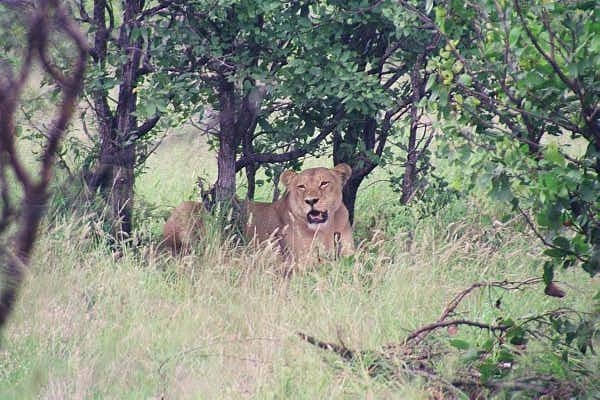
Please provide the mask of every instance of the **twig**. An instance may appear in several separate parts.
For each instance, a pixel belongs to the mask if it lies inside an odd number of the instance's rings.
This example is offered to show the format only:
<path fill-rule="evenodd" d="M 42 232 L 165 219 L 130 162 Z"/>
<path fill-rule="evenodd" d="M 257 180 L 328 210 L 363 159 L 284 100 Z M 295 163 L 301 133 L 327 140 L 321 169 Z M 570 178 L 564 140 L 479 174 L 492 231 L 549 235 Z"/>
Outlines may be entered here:
<path fill-rule="evenodd" d="M 424 338 L 421 335 L 437 329 L 450 326 L 463 325 L 471 326 L 492 331 L 504 331 L 510 328 L 510 326 L 504 325 L 494 325 L 488 324 L 467 320 L 450 320 L 448 321 L 441 321 L 429 324 L 422 327 L 408 335 L 405 339 L 405 343 L 415 339 L 421 340 Z"/>
<path fill-rule="evenodd" d="M 553 249 L 557 249 L 562 251 L 568 254 L 573 256 L 582 262 L 588 261 L 575 252 L 569 249 L 563 248 L 555 245 L 551 243 L 538 231 L 533 222 L 530 218 L 521 207 L 517 205 L 518 210 L 525 220 L 527 224 L 532 230 L 534 233 L 541 241 L 544 245 Z"/>
<path fill-rule="evenodd" d="M 349 361 L 353 360 L 355 357 L 355 352 L 342 345 L 340 345 L 333 343 L 324 342 L 319 340 L 314 337 L 301 332 L 297 332 L 297 335 L 303 340 L 321 349 L 331 351 L 343 358 L 344 360 Z"/>
<path fill-rule="evenodd" d="M 507 290 L 519 290 L 522 286 L 538 284 L 544 280 L 541 278 L 531 278 L 524 281 L 502 281 L 482 282 L 476 283 L 461 292 L 452 299 L 442 313 L 440 317 L 437 321 L 439 322 L 444 320 L 453 313 L 463 299 L 475 289 L 485 287 L 495 287 Z"/>

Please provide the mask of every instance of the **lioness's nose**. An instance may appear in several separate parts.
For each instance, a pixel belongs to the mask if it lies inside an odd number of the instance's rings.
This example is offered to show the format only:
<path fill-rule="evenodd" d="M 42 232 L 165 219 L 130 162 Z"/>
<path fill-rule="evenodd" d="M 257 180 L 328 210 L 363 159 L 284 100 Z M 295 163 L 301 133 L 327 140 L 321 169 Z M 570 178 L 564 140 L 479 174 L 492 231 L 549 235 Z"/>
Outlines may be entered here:
<path fill-rule="evenodd" d="M 305 203 L 306 203 L 311 206 L 317 203 L 319 199 L 317 198 L 305 198 Z"/>

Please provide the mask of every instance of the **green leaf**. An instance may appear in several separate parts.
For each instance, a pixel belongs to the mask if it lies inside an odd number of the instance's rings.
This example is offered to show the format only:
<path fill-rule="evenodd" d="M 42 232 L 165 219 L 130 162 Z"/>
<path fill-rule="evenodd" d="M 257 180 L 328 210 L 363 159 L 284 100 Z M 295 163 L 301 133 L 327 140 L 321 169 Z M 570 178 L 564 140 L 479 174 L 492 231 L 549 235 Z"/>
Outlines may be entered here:
<path fill-rule="evenodd" d="M 458 78 L 458 83 L 463 85 L 467 87 L 470 87 L 472 83 L 472 79 L 470 75 L 466 74 L 461 74 Z"/>
<path fill-rule="evenodd" d="M 526 343 L 527 341 L 526 335 L 526 331 L 521 327 L 520 326 L 516 326 L 508 330 L 506 336 L 510 343 L 514 345 L 522 345 Z"/>
<path fill-rule="evenodd" d="M 501 202 L 510 202 L 514 197 L 511 188 L 509 177 L 506 174 L 502 173 L 500 175 L 492 178 L 492 188 L 490 192 L 491 197 Z"/>
<path fill-rule="evenodd" d="M 558 248 L 550 248 L 544 250 L 543 254 L 549 257 L 554 258 L 561 259 L 567 255 L 568 254 L 570 254 L 568 252 L 562 249 Z"/>
<path fill-rule="evenodd" d="M 460 350 L 467 350 L 471 348 L 472 346 L 470 343 L 464 340 L 458 339 L 451 339 L 450 341 L 449 339 L 449 344 L 453 347 Z"/>
<path fill-rule="evenodd" d="M 600 250 L 595 250 L 587 261 L 583 263 L 582 268 L 592 276 L 594 276 L 599 273 L 600 273 Z"/>
<path fill-rule="evenodd" d="M 553 240 L 553 244 L 558 247 L 562 249 L 570 249 L 570 240 L 565 237 L 561 236 L 556 236 Z"/>
<path fill-rule="evenodd" d="M 436 82 L 437 80 L 437 75 L 433 74 L 430 74 L 428 78 L 427 82 L 424 89 L 426 92 L 431 90 Z"/>
<path fill-rule="evenodd" d="M 484 383 L 488 382 L 491 379 L 499 375 L 499 371 L 498 367 L 494 361 L 488 359 L 479 366 L 480 378 L 481 382 Z"/>
<path fill-rule="evenodd" d="M 502 348 L 498 353 L 496 357 L 497 361 L 500 362 L 513 362 L 515 358 L 514 354 L 506 348 Z"/>
<path fill-rule="evenodd" d="M 585 179 L 581 184 L 579 190 L 580 195 L 582 200 L 586 202 L 594 202 L 597 198 L 598 190 L 597 185 L 593 180 Z"/>
<path fill-rule="evenodd" d="M 549 143 L 544 149 L 544 158 L 550 162 L 559 166 L 564 167 L 566 163 L 565 157 L 560 151 L 556 143 Z"/>
<path fill-rule="evenodd" d="M 544 264 L 543 280 L 546 285 L 548 285 L 553 281 L 554 277 L 554 264 L 548 261 L 547 260 Z"/>
<path fill-rule="evenodd" d="M 512 27 L 509 33 L 509 42 L 510 46 L 515 46 L 517 43 L 522 33 L 522 27 L 518 26 L 513 26 L 515 27 Z"/>
<path fill-rule="evenodd" d="M 433 0 L 426 0 L 425 7 L 425 12 L 428 16 L 433 8 L 434 3 Z"/>
<path fill-rule="evenodd" d="M 493 349 L 495 343 L 493 339 L 489 339 L 485 341 L 481 346 L 482 351 L 490 353 Z"/>

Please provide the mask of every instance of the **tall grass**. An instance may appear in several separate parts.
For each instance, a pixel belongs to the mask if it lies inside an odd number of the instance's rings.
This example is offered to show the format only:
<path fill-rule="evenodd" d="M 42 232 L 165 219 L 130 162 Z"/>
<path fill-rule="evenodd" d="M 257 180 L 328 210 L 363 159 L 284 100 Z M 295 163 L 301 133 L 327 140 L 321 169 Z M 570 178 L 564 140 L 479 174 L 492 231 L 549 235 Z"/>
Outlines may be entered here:
<path fill-rule="evenodd" d="M 223 246 L 216 230 L 189 256 L 173 257 L 155 250 L 166 204 L 150 212 L 138 228 L 147 238 L 117 258 L 102 244 L 95 214 L 82 215 L 75 213 L 48 221 L 45 233 L 39 242 L 17 310 L 3 335 L 0 353 L 0 398 L 86 399 L 91 398 L 140 399 L 203 399 L 430 398 L 433 394 L 423 381 L 406 377 L 391 382 L 370 377 L 365 367 L 350 364 L 299 339 L 296 332 L 305 332 L 326 341 L 341 342 L 353 349 L 374 349 L 403 340 L 409 331 L 437 319 L 451 297 L 472 283 L 487 280 L 522 279 L 540 275 L 540 245 L 517 222 L 493 223 L 502 216 L 485 213 L 466 200 L 457 201 L 436 215 L 421 218 L 409 208 L 402 208 L 375 185 L 361 193 L 357 209 L 357 230 L 361 244 L 355 260 L 329 263 L 286 279 L 279 272 L 278 260 L 267 251 L 232 245 Z M 501 297 L 502 311 L 519 315 L 559 307 L 586 309 L 595 284 L 579 273 L 564 272 L 557 277 L 566 282 L 569 294 L 564 300 L 543 296 L 541 285 L 517 293 L 488 289 L 469 297 L 458 310 L 461 316 L 492 323 L 501 311 L 495 305 Z M 184 170 L 150 172 L 137 183 L 144 204 L 171 203 L 189 191 L 198 169 L 190 165 Z M 450 375 L 460 362 L 454 354 L 439 360 L 439 369 Z M 485 340 L 487 333 L 466 328 L 459 331 L 458 336 Z M 151 182 L 156 175 L 165 183 Z"/>

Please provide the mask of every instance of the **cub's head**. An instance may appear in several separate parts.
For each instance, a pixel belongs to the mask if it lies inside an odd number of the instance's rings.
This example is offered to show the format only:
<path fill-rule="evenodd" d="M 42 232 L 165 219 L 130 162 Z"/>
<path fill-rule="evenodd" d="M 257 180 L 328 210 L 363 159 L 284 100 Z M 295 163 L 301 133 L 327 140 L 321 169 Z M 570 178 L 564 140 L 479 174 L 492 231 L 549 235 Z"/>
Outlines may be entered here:
<path fill-rule="evenodd" d="M 280 180 L 286 188 L 288 193 L 288 205 L 292 214 L 297 220 L 306 222 L 308 227 L 315 230 L 320 226 L 328 224 L 333 215 L 342 205 L 342 190 L 345 183 L 351 175 L 351 167 L 346 164 L 342 163 L 332 169 L 319 167 L 308 169 L 298 173 L 291 171 L 286 171 L 282 173 Z"/>

